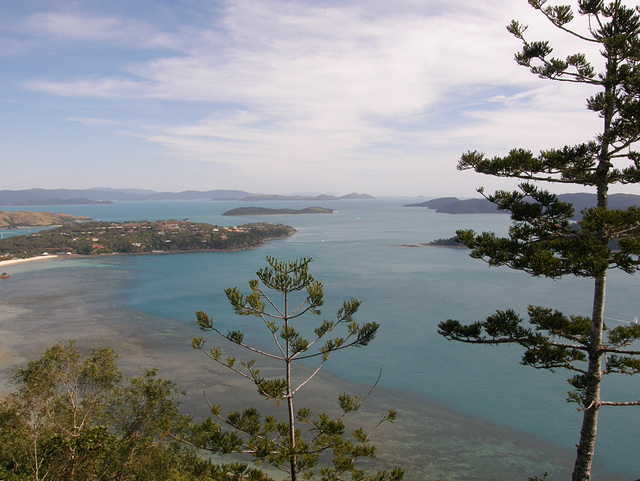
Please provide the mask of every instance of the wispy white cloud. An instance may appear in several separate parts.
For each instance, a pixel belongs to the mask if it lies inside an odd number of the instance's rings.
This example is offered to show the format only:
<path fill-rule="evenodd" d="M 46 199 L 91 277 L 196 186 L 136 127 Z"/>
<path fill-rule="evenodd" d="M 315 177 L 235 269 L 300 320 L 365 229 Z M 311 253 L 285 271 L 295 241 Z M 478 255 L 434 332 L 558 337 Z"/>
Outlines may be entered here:
<path fill-rule="evenodd" d="M 107 49 L 148 50 L 143 57 L 111 60 L 110 73 L 88 73 L 63 80 L 39 74 L 23 84 L 23 89 L 71 98 L 163 103 L 163 114 L 173 105 L 199 112 L 196 118 L 175 120 L 150 116 L 143 122 L 131 123 L 125 131 L 161 148 L 167 155 L 231 165 L 230 170 L 263 180 L 272 171 L 295 181 L 312 167 L 328 172 L 317 176 L 326 186 L 339 175 L 368 178 L 373 170 L 415 183 L 420 176 L 443 170 L 436 163 L 455 152 L 477 148 L 495 151 L 520 144 L 543 148 L 546 142 L 569 138 L 583 141 L 595 124 L 584 115 L 584 92 L 572 93 L 562 87 L 547 87 L 513 62 L 513 53 L 520 45 L 504 29 L 510 18 L 532 17 L 527 3 L 508 0 L 475 1 L 465 0 L 433 1 L 398 0 L 392 3 L 371 0 L 335 2 L 229 0 L 216 10 L 203 10 L 199 21 L 178 23 L 168 30 L 143 19 L 71 13 L 34 13 L 26 23 L 33 32 L 64 42 L 89 42 Z M 560 35 L 537 19 L 529 21 L 546 38 Z"/>
<path fill-rule="evenodd" d="M 24 23 L 24 27 L 33 33 L 61 40 L 101 43 L 139 48 L 175 48 L 179 46 L 173 42 L 173 37 L 161 31 L 156 30 L 150 25 L 143 21 L 124 19 L 114 15 L 108 16 L 97 16 L 90 14 L 81 14 L 65 12 L 38 12 L 29 16 Z"/>
<path fill-rule="evenodd" d="M 66 119 L 70 122 L 76 122 L 86 126 L 96 127 L 105 126 L 110 126 L 117 125 L 118 123 L 108 119 L 91 117 L 79 117 L 77 118 L 71 117 Z"/>

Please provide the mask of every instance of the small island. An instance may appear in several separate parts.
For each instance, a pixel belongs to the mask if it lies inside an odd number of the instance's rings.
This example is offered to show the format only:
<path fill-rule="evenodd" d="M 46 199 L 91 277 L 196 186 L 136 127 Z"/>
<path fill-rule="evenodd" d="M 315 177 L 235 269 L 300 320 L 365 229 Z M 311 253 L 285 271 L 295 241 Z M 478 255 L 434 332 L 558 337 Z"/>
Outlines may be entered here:
<path fill-rule="evenodd" d="M 439 247 L 457 248 L 461 248 L 466 249 L 467 247 L 463 244 L 461 242 L 457 236 L 455 236 L 448 238 L 444 239 L 444 238 L 437 239 L 425 245 Z"/>
<path fill-rule="evenodd" d="M 224 216 L 244 216 L 267 215 L 285 215 L 308 214 L 325 214 L 334 213 L 334 210 L 315 206 L 297 210 L 288 208 L 275 209 L 260 207 L 243 207 L 232 209 L 223 213 Z"/>
<path fill-rule="evenodd" d="M 460 214 L 499 214 L 504 212 L 499 211 L 496 205 L 485 199 L 467 199 L 461 200 L 454 197 L 446 197 L 444 198 L 439 198 L 420 203 L 407 204 L 403 207 L 424 207 L 435 210 L 437 213 Z"/>
<path fill-rule="evenodd" d="M 168 220 L 152 222 L 95 222 L 73 223 L 27 235 L 18 235 L 0 240 L 0 260 L 20 259 L 51 255 L 96 255 L 207 251 L 230 251 L 247 250 L 261 246 L 268 240 L 290 237 L 297 231 L 293 228 L 282 224 L 256 223 L 230 227 L 225 227 L 187 221 Z"/>
<path fill-rule="evenodd" d="M 455 236 L 448 238 L 444 239 L 444 238 L 437 239 L 428 243 L 412 244 L 401 244 L 397 246 L 404 247 L 438 247 L 455 248 L 468 249 L 465 245 L 461 243 L 457 236 Z"/>
<path fill-rule="evenodd" d="M 80 216 L 75 216 L 63 213 L 57 214 L 50 212 L 12 211 L 0 211 L 0 228 L 9 229 L 13 229 L 23 227 L 45 227 L 73 222 L 87 221 L 92 219 L 90 217 Z"/>

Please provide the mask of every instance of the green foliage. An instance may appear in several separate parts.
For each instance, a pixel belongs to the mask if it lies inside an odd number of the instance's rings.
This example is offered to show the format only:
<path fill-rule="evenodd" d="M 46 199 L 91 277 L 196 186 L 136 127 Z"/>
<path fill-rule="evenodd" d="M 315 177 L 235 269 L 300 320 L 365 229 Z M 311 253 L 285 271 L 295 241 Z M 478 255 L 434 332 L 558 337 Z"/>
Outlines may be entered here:
<path fill-rule="evenodd" d="M 479 235 L 470 230 L 460 230 L 456 233 L 463 243 L 472 249 L 471 257 L 486 260 L 490 265 L 497 266 L 503 265 L 538 276 L 556 278 L 569 274 L 584 277 L 595 277 L 614 267 L 632 274 L 640 265 L 640 210 L 636 205 L 624 211 L 611 210 L 601 207 L 584 210 L 581 220 L 574 224 L 569 221 L 573 215 L 572 205 L 557 200 L 557 196 L 541 190 L 529 183 L 521 184 L 521 192 L 508 192 L 500 191 L 487 197 L 502 210 L 511 212 L 513 223 L 509 230 L 509 238 L 499 238 L 493 233 L 483 233 Z M 613 241 L 617 241 L 617 250 L 609 247 Z"/>
<path fill-rule="evenodd" d="M 96 222 L 70 223 L 54 229 L 44 230 L 34 234 L 13 236 L 0 240 L 0 254 L 21 258 L 42 255 L 44 251 L 53 254 L 60 252 L 86 255 L 120 253 L 147 253 L 157 251 L 186 251 L 246 249 L 261 245 L 265 240 L 290 236 L 296 231 L 291 227 L 280 224 L 256 223 L 235 227 L 222 227 L 209 224 L 170 220 L 151 222 Z"/>
<path fill-rule="evenodd" d="M 589 85 L 598 91 L 587 100 L 587 108 L 603 119 L 603 129 L 592 139 L 577 145 L 543 151 L 536 155 L 525 149 L 513 149 L 505 156 L 488 157 L 475 150 L 461 156 L 457 169 L 523 180 L 516 192 L 499 191 L 490 196 L 480 193 L 502 210 L 511 214 L 512 224 L 506 237 L 498 237 L 494 233 L 460 230 L 457 234 L 460 241 L 472 250 L 470 255 L 493 266 L 505 266 L 537 276 L 555 278 L 570 275 L 594 279 L 594 292 L 591 317 L 565 315 L 546 307 L 528 306 L 528 324 L 513 310 L 499 311 L 482 321 L 466 325 L 452 319 L 439 324 L 439 333 L 448 339 L 477 344 L 518 343 L 525 349 L 521 363 L 540 369 L 567 369 L 575 374 L 569 381 L 572 388 L 567 401 L 578 403 L 583 412 L 583 422 L 572 481 L 589 481 L 597 428 L 597 412 L 603 405 L 621 406 L 640 405 L 640 400 L 624 402 L 603 401 L 600 396 L 600 386 L 605 375 L 614 373 L 630 375 L 640 372 L 639 327 L 634 325 L 606 329 L 604 317 L 607 272 L 614 268 L 632 274 L 640 268 L 640 208 L 636 206 L 623 210 L 608 209 L 608 192 L 611 185 L 640 183 L 640 153 L 636 150 L 640 136 L 640 9 L 625 6 L 622 1 L 579 0 L 577 14 L 588 19 L 586 31 L 578 31 L 570 25 L 577 15 L 569 5 L 547 5 L 547 0 L 528 0 L 530 5 L 565 33 L 599 46 L 605 61 L 603 71 L 597 73 L 584 53 L 572 53 L 563 58 L 555 57 L 548 41 L 529 41 L 526 35 L 527 26 L 513 20 L 507 28 L 524 46 L 514 57 L 517 63 L 543 79 Z M 540 182 L 595 188 L 597 204 L 583 211 L 581 219 L 575 224 L 573 206 L 559 201 L 557 196 L 536 186 Z"/>
<path fill-rule="evenodd" d="M 116 365 L 116 352 L 108 348 L 95 349 L 85 359 L 71 341 L 67 346 L 59 344 L 44 351 L 40 358 L 17 370 L 14 379 L 18 391 L 0 400 L 0 480 L 78 480 L 95 479 L 182 480 L 212 479 L 209 475 L 215 471 L 212 466 L 195 455 L 195 451 L 173 437 L 184 432 L 190 421 L 178 412 L 180 394 L 172 382 L 158 378 L 154 369 L 132 378 L 124 378 Z"/>
<path fill-rule="evenodd" d="M 252 455 L 258 463 L 265 462 L 289 474 L 291 480 L 314 479 L 319 475 L 321 480 L 397 481 L 403 479 L 403 470 L 395 467 L 391 472 L 381 471 L 370 477 L 356 467 L 357 458 L 374 458 L 375 448 L 370 441 L 371 432 L 382 423 L 394 421 L 395 411 L 384 413 L 376 426 L 369 433 L 361 428 L 348 432 L 343 419 L 346 415 L 359 409 L 364 399 L 343 394 L 338 398 L 342 414 L 336 419 L 323 412 L 315 413 L 309 408 L 294 408 L 294 397 L 336 352 L 352 347 L 366 346 L 374 339 L 379 326 L 373 322 L 360 324 L 353 320 L 361 303 L 355 299 L 344 301 L 334 320 L 323 320 L 313 330 L 301 324 L 307 314 L 319 317 L 324 301 L 323 283 L 316 281 L 309 271 L 310 257 L 290 262 L 282 262 L 267 256 L 267 266 L 256 273 L 258 278 L 249 282 L 250 294 L 243 294 L 236 288 L 225 289 L 227 297 L 236 315 L 255 317 L 263 323 L 274 347 L 272 351 L 246 344 L 242 331 L 221 332 L 211 317 L 202 311 L 196 313 L 197 322 L 203 332 L 212 332 L 262 358 L 277 362 L 282 368 L 282 376 L 265 378 L 255 366 L 256 359 L 241 361 L 238 365 L 234 356 L 224 358 L 219 347 L 206 350 L 203 337 L 194 338 L 191 344 L 217 363 L 252 381 L 261 396 L 287 406 L 284 421 L 275 416 L 263 416 L 254 408 L 230 412 L 224 417 L 218 405 L 210 404 L 212 416 L 195 428 L 194 445 L 216 453 L 243 453 Z M 318 360 L 318 367 L 303 380 L 295 382 L 292 373 L 296 362 L 311 359 Z M 342 326 L 344 334 L 335 335 Z M 310 338 L 302 332 L 313 332 Z"/>

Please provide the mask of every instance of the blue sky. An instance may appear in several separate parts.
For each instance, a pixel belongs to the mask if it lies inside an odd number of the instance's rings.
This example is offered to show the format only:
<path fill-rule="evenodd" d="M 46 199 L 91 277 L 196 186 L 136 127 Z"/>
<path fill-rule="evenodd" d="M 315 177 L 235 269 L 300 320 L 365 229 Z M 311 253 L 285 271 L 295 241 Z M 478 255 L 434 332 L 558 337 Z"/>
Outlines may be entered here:
<path fill-rule="evenodd" d="M 475 187 L 506 188 L 512 184 L 454 169 L 461 152 L 479 150 L 493 156 L 517 146 L 537 150 L 590 140 L 599 128 L 599 119 L 584 109 L 585 88 L 538 80 L 512 60 L 520 44 L 504 28 L 514 18 L 529 24 L 530 38 L 555 40 L 559 56 L 584 48 L 546 24 L 524 0 L 230 0 L 4 0 L 0 5 L 0 148 L 2 152 L 1 189 L 52 188 L 145 188 L 164 191 L 234 189 L 265 193 L 314 192 L 344 194 L 354 191 L 376 195 L 475 196 Z"/>

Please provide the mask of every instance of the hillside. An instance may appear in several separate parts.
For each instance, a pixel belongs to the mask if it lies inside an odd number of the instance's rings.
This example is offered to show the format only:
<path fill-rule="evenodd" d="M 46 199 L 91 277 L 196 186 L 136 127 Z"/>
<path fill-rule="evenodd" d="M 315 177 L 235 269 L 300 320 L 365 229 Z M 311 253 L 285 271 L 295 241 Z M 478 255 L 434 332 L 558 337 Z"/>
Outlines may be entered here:
<path fill-rule="evenodd" d="M 90 217 L 79 216 L 75 216 L 63 213 L 59 214 L 55 214 L 50 212 L 38 212 L 22 211 L 14 212 L 0 211 L 0 228 L 36 227 L 43 227 L 64 224 L 64 223 L 90 220 Z"/>

